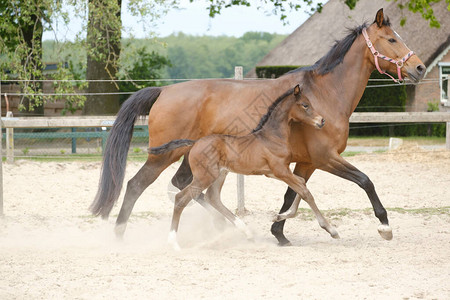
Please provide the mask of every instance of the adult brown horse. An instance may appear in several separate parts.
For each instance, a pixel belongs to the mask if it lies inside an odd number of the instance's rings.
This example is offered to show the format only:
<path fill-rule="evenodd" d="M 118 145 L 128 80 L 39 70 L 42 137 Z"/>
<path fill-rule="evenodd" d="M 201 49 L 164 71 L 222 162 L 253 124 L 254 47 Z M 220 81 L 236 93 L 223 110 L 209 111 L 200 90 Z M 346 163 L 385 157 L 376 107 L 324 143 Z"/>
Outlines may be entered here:
<path fill-rule="evenodd" d="M 406 77 L 417 83 L 424 76 L 426 68 L 418 56 L 411 56 L 411 52 L 391 27 L 381 8 L 376 15 L 375 21 L 371 25 L 364 24 L 354 29 L 343 39 L 336 42 L 329 52 L 311 67 L 301 68 L 274 80 L 243 81 L 225 80 L 203 80 L 186 82 L 159 88 L 146 88 L 135 93 L 122 105 L 107 142 L 98 192 L 90 210 L 95 214 L 107 218 L 120 193 L 125 173 L 126 160 L 135 120 L 140 115 L 146 115 L 150 109 L 148 125 L 149 133 L 149 147 L 159 146 L 175 139 L 198 139 L 209 134 L 245 134 L 251 131 L 272 101 L 285 91 L 301 81 L 304 93 L 314 107 L 327 121 L 327 125 L 320 131 L 292 123 L 290 140 L 295 166 L 294 173 L 308 180 L 316 169 L 320 169 L 356 183 L 366 191 L 377 217 L 381 223 L 378 229 L 381 236 L 386 239 L 393 238 L 386 211 L 378 197 L 373 184 L 367 176 L 342 158 L 340 154 L 345 150 L 349 131 L 349 118 L 359 102 L 371 74 L 376 68 Z M 178 149 L 164 155 L 149 155 L 145 164 L 128 183 L 122 206 L 116 222 L 116 235 L 122 236 L 134 205 L 139 196 L 159 175 L 166 168 L 186 153 L 187 149 Z M 193 178 L 185 159 L 172 182 L 180 189 L 184 188 Z M 272 231 L 281 245 L 289 243 L 283 233 L 284 220 L 273 224 Z M 294 191 L 288 188 L 281 211 L 286 211 L 291 205 L 296 195 Z"/>

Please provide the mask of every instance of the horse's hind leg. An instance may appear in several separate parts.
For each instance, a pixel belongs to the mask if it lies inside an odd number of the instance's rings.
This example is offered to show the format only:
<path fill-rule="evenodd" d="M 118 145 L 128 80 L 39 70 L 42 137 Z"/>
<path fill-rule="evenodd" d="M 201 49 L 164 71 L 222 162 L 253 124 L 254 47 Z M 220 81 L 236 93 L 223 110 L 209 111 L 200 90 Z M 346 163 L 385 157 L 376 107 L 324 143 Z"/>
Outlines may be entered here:
<path fill-rule="evenodd" d="M 217 179 L 208 189 L 206 195 L 206 201 L 213 207 L 222 215 L 238 228 L 240 230 L 245 233 L 248 239 L 252 239 L 253 235 L 249 229 L 242 220 L 235 215 L 225 206 L 223 204 L 220 198 L 220 194 L 223 184 L 228 172 L 222 171 L 220 175 Z"/>
<path fill-rule="evenodd" d="M 193 176 L 190 167 L 188 157 L 188 153 L 186 153 L 183 158 L 183 160 L 180 166 L 175 174 L 172 179 L 171 182 L 172 185 L 177 188 L 181 191 L 182 190 L 189 184 L 192 182 Z"/>
<path fill-rule="evenodd" d="M 199 202 L 205 209 L 213 215 L 214 219 L 214 225 L 220 230 L 224 229 L 226 222 L 224 216 L 211 204 L 216 201 L 221 201 L 220 198 L 221 191 L 225 180 L 228 173 L 228 171 L 221 171 L 219 176 L 208 188 L 203 198 L 201 197 L 203 194 L 198 198 L 202 198 L 201 202 Z"/>
<path fill-rule="evenodd" d="M 389 224 L 386 210 L 383 206 L 376 192 L 373 184 L 369 177 L 348 162 L 336 153 L 329 161 L 328 164 L 320 167 L 325 171 L 351 181 L 357 184 L 366 191 L 374 210 L 375 215 L 381 223 L 378 228 L 378 231 L 382 238 L 390 241 L 393 237 L 392 230 Z"/>
<path fill-rule="evenodd" d="M 173 213 L 172 218 L 171 227 L 168 238 L 168 243 L 176 250 L 181 250 L 177 241 L 177 233 L 179 225 L 181 214 L 184 209 L 191 200 L 197 198 L 202 192 L 204 188 L 200 187 L 198 183 L 199 182 L 194 181 L 176 195 L 175 200 Z"/>
<path fill-rule="evenodd" d="M 189 152 L 184 155 L 184 157 L 182 163 L 173 177 L 171 181 L 171 183 L 173 186 L 181 191 L 182 190 L 192 182 L 193 176 L 189 163 Z M 201 193 L 195 200 L 207 210 L 211 212 L 211 207 L 205 200 L 205 194 Z"/>
<path fill-rule="evenodd" d="M 144 190 L 157 179 L 161 172 L 169 166 L 176 159 L 169 155 L 161 155 L 159 156 L 150 156 L 145 163 L 132 179 L 128 181 L 124 198 L 116 223 L 115 232 L 117 237 L 121 238 L 125 231 L 127 223 L 135 203 Z"/>

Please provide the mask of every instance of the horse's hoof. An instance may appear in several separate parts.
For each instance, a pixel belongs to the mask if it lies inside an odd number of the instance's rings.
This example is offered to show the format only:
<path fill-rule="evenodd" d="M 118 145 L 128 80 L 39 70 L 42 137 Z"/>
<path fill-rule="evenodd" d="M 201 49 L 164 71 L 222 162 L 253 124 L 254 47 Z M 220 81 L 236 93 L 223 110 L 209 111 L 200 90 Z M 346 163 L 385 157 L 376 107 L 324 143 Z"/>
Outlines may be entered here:
<path fill-rule="evenodd" d="M 125 223 L 121 224 L 119 224 L 115 226 L 114 230 L 116 238 L 122 240 L 126 229 L 127 224 Z"/>
<path fill-rule="evenodd" d="M 292 246 L 291 242 L 289 241 L 285 242 L 280 242 L 279 241 L 278 246 L 283 247 L 287 247 Z"/>
<path fill-rule="evenodd" d="M 181 249 L 177 241 L 176 234 L 176 232 L 175 231 L 171 231 L 169 234 L 168 239 L 168 244 L 172 246 L 173 250 L 178 251 L 182 250 Z"/>
<path fill-rule="evenodd" d="M 340 237 L 337 231 L 333 231 L 335 232 L 330 233 L 331 237 L 334 239 L 340 239 Z"/>
<path fill-rule="evenodd" d="M 381 224 L 378 227 L 378 231 L 382 238 L 386 240 L 392 240 L 393 236 L 392 229 L 389 225 Z"/>

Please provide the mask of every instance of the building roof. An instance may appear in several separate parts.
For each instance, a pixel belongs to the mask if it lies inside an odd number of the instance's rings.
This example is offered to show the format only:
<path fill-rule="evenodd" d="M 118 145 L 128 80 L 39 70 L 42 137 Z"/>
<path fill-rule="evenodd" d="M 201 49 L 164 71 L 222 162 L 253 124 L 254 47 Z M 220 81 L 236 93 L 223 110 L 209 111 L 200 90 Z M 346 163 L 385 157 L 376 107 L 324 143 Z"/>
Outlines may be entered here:
<path fill-rule="evenodd" d="M 450 45 L 450 13 L 447 9 L 446 1 L 432 4 L 435 15 L 441 24 L 439 29 L 429 27 L 428 21 L 423 19 L 420 14 L 414 14 L 406 8 L 401 10 L 396 2 L 383 0 L 359 0 L 355 8 L 351 11 L 342 0 L 330 0 L 324 6 L 321 13 L 315 13 L 260 61 L 256 66 L 281 65 L 291 65 L 298 66 L 311 65 L 327 53 L 336 40 L 340 40 L 348 34 L 346 28 L 353 28 L 366 22 L 372 23 L 379 8 L 384 8 L 384 15 L 390 18 L 392 26 L 404 40 L 410 49 L 414 51 L 427 66 L 443 51 Z M 407 17 L 405 26 L 400 26 L 401 17 Z M 256 77 L 255 70 L 248 72 L 247 77 Z"/>

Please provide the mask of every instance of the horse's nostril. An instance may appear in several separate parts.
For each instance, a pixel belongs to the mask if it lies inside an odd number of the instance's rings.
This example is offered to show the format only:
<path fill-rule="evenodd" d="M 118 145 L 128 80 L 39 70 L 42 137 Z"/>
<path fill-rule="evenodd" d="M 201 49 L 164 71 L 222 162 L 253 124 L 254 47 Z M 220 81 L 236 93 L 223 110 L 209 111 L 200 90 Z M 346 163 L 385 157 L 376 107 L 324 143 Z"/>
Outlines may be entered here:
<path fill-rule="evenodd" d="M 322 128 L 324 126 L 325 122 L 326 121 L 322 118 L 320 122 L 321 123 L 316 123 L 316 125 L 318 128 Z"/>
<path fill-rule="evenodd" d="M 425 70 L 425 66 L 421 64 L 417 66 L 416 69 L 419 74 L 422 74 Z"/>

